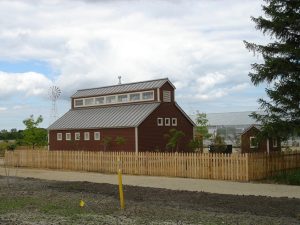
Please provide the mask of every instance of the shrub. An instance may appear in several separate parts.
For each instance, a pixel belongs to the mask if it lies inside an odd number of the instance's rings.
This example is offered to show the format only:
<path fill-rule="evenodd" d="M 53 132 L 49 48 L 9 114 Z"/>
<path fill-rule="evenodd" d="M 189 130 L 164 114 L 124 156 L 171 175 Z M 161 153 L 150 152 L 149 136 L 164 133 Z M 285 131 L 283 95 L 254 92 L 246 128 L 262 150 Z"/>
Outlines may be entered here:
<path fill-rule="evenodd" d="M 12 151 L 16 149 L 17 145 L 13 143 L 12 144 L 8 144 L 6 149 L 10 151 Z"/>
<path fill-rule="evenodd" d="M 276 181 L 274 182 L 280 183 L 292 185 L 300 185 L 300 169 L 295 169 L 297 170 L 283 171 L 282 171 L 275 175 L 271 177 L 270 178 L 270 179 Z"/>
<path fill-rule="evenodd" d="M 6 148 L 7 150 L 7 145 L 9 145 L 5 142 L 1 142 L 0 145 L 0 157 L 3 157 L 5 153 Z"/>

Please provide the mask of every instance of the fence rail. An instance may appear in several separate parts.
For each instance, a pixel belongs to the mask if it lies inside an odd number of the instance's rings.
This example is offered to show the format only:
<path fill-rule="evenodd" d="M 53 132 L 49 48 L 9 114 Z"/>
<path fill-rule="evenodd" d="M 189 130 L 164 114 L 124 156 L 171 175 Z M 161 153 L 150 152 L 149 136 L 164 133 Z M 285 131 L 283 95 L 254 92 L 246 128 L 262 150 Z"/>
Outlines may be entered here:
<path fill-rule="evenodd" d="M 182 153 L 157 153 L 147 152 L 135 154 L 134 152 L 106 152 L 84 151 L 56 151 L 34 150 L 18 150 L 14 151 L 7 151 L 5 154 L 5 166 L 57 169 L 64 170 L 89 171 L 105 173 L 115 173 L 120 162 L 123 174 L 161 176 L 180 177 L 227 180 L 244 181 L 262 179 L 279 171 L 297 168 L 300 168 L 300 153 L 293 153 L 287 154 L 281 153 L 267 154 L 261 153 L 247 154 L 236 154 Z"/>

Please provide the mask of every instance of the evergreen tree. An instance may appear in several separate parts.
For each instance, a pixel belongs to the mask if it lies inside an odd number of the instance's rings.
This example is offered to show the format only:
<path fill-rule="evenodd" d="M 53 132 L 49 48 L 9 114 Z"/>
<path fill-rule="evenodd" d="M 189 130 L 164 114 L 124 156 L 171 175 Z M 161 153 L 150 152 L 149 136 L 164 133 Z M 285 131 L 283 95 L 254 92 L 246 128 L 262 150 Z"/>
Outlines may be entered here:
<path fill-rule="evenodd" d="M 265 4 L 262 7 L 266 17 L 251 18 L 256 24 L 256 29 L 271 37 L 272 42 L 266 45 L 251 43 L 244 41 L 247 49 L 255 54 L 261 54 L 264 62 L 262 64 L 256 63 L 252 64 L 252 72 L 249 73 L 252 83 L 257 86 L 265 81 L 268 85 L 266 92 L 269 99 L 259 99 L 258 101 L 264 114 L 253 113 L 252 117 L 262 123 L 262 135 L 271 137 L 278 136 L 285 139 L 294 135 L 300 135 L 300 44 L 300 0 L 264 0 Z"/>

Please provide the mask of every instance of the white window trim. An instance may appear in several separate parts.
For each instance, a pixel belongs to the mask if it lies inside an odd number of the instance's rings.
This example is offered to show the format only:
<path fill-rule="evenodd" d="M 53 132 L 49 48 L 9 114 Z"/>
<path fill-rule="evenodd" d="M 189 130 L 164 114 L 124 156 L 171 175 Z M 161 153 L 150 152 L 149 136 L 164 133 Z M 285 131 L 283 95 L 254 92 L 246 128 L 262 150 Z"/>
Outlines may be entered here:
<path fill-rule="evenodd" d="M 74 108 L 78 108 L 94 106 L 105 105 L 122 104 L 124 104 L 134 102 L 138 102 L 153 101 L 155 96 L 154 95 L 154 90 L 147 90 L 149 91 L 136 92 L 126 93 L 111 95 L 103 96 L 99 96 L 83 98 L 74 99 Z M 130 94 L 138 94 L 140 95 L 140 99 L 138 100 L 130 100 Z M 106 103 L 106 98 L 109 97 L 113 97 L 111 96 L 115 96 L 116 100 L 116 102 L 110 103 Z M 118 96 L 120 95 L 127 95 L 127 101 L 119 102 L 118 100 Z M 143 99 L 143 93 L 148 93 L 146 92 L 151 92 L 152 94 L 152 98 L 148 99 Z M 104 103 L 100 104 L 96 104 L 96 98 L 100 98 L 98 97 L 104 97 Z M 91 105 L 86 105 L 85 103 L 85 99 L 93 99 L 93 104 Z M 83 105 L 78 106 L 77 104 L 76 106 L 76 100 L 81 100 L 83 101 Z"/>
<path fill-rule="evenodd" d="M 165 124 L 165 126 L 171 126 L 171 123 L 170 118 L 165 118 L 164 122 Z"/>
<path fill-rule="evenodd" d="M 75 136 L 74 140 L 76 140 L 76 141 L 80 140 L 80 132 L 75 132 Z M 79 134 L 79 139 L 78 138 L 77 139 L 77 134 Z"/>
<path fill-rule="evenodd" d="M 84 140 L 87 140 L 85 141 L 90 140 L 90 132 L 84 132 Z"/>
<path fill-rule="evenodd" d="M 99 132 L 94 132 L 94 140 L 98 141 L 101 140 L 101 133 Z M 96 134 L 99 134 L 99 138 L 96 138 Z"/>
<path fill-rule="evenodd" d="M 172 126 L 177 126 L 177 118 L 172 118 L 171 120 Z"/>
<path fill-rule="evenodd" d="M 71 139 L 71 133 L 66 133 L 65 137 L 67 141 L 70 141 Z"/>
<path fill-rule="evenodd" d="M 253 136 L 252 136 L 249 138 L 250 142 L 250 148 L 256 148 L 259 146 L 257 145 L 252 145 L 252 141 L 250 140 L 255 139 L 257 138 Z"/>
<path fill-rule="evenodd" d="M 62 141 L 62 133 L 57 133 L 57 141 Z"/>
<path fill-rule="evenodd" d="M 157 117 L 157 126 L 163 126 L 164 124 L 164 119 L 159 117 L 158 119 Z"/>
<path fill-rule="evenodd" d="M 85 107 L 84 103 L 84 99 L 82 98 L 78 98 L 80 99 L 74 99 L 74 107 L 77 107 L 75 108 L 80 107 Z M 76 106 L 76 101 L 78 100 L 82 100 L 83 104 L 78 106 L 77 104 Z"/>

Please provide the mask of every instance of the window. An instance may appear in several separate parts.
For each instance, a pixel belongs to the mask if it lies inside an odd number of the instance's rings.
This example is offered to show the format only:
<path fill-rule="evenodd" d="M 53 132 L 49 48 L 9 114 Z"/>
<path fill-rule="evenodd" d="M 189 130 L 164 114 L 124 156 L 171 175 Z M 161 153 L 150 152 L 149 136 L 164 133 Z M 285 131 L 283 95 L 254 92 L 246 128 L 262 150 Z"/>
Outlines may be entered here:
<path fill-rule="evenodd" d="M 140 99 L 140 93 L 132 93 L 134 94 L 130 94 L 130 101 L 139 101 Z"/>
<path fill-rule="evenodd" d="M 170 118 L 165 118 L 165 126 L 170 126 Z"/>
<path fill-rule="evenodd" d="M 75 105 L 76 107 L 81 106 L 83 106 L 83 99 L 75 99 Z"/>
<path fill-rule="evenodd" d="M 100 132 L 94 132 L 94 140 L 100 140 Z"/>
<path fill-rule="evenodd" d="M 57 140 L 60 141 L 62 140 L 62 133 L 57 133 Z"/>
<path fill-rule="evenodd" d="M 250 148 L 257 148 L 258 146 L 257 140 L 256 137 L 252 137 L 254 136 L 250 137 Z"/>
<path fill-rule="evenodd" d="M 177 118 L 172 118 L 172 126 L 177 126 Z"/>
<path fill-rule="evenodd" d="M 273 144 L 273 147 L 278 147 L 278 143 L 276 138 L 273 138 L 272 140 Z"/>
<path fill-rule="evenodd" d="M 104 97 L 96 97 L 95 100 L 95 104 L 98 105 L 104 104 Z"/>
<path fill-rule="evenodd" d="M 106 103 L 110 104 L 115 103 L 116 103 L 116 96 L 109 96 L 107 97 L 106 98 Z"/>
<path fill-rule="evenodd" d="M 75 134 L 75 140 L 80 140 L 80 134 L 81 133 L 77 132 Z"/>
<path fill-rule="evenodd" d="M 66 133 L 66 140 L 71 140 L 71 133 Z"/>
<path fill-rule="evenodd" d="M 88 132 L 84 132 L 84 140 L 90 140 L 90 133 Z"/>
<path fill-rule="evenodd" d="M 157 125 L 159 126 L 163 126 L 163 118 L 157 118 Z"/>
<path fill-rule="evenodd" d="M 153 100 L 154 99 L 154 95 L 153 91 L 148 91 L 150 92 L 143 92 L 142 95 L 142 99 L 145 100 Z"/>
<path fill-rule="evenodd" d="M 90 106 L 94 105 L 94 98 L 86 98 L 88 99 L 84 99 L 84 105 L 86 106 Z"/>
<path fill-rule="evenodd" d="M 126 95 L 118 95 L 118 102 L 127 102 L 128 100 L 128 96 Z"/>
<path fill-rule="evenodd" d="M 166 102 L 171 102 L 171 91 L 165 91 L 164 89 L 163 94 L 163 101 Z"/>

